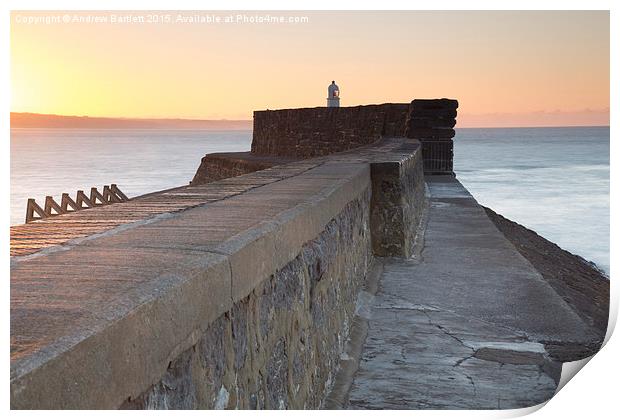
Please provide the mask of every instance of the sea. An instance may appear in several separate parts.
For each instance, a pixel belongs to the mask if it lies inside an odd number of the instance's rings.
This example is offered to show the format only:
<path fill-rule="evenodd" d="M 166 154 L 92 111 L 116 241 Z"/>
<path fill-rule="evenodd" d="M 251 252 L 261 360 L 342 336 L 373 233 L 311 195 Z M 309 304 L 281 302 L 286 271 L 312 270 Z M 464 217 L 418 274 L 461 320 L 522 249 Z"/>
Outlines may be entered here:
<path fill-rule="evenodd" d="M 508 218 L 529 228 L 565 249 L 593 262 L 605 272 L 609 273 L 609 234 L 610 230 L 609 181 L 610 127 L 504 128 L 458 128 L 454 143 L 454 169 L 458 178 L 479 202 Z M 35 198 L 41 205 L 48 194 L 59 200 L 64 191 L 74 196 L 75 192 L 114 183 L 130 197 L 186 184 L 191 180 L 204 154 L 216 152 L 248 151 L 251 143 L 252 131 L 81 129 L 13 129 L 11 133 L 11 170 L 10 215 L 11 225 L 24 223 L 27 199 Z"/>

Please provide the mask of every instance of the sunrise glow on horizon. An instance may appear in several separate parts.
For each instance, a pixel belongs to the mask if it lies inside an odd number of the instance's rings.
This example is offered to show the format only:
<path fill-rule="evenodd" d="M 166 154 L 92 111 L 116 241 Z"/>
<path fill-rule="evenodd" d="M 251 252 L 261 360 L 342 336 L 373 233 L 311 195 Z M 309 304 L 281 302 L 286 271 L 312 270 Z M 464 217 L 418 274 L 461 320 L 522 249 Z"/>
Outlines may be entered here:
<path fill-rule="evenodd" d="M 11 13 L 11 111 L 101 117 L 150 118 L 252 119 L 252 110 L 324 106 L 327 86 L 334 78 L 341 88 L 341 106 L 391 102 L 407 102 L 414 98 L 450 97 L 460 100 L 458 127 L 574 125 L 609 125 L 609 11 L 518 11 L 496 12 L 469 11 L 329 12 L 60 12 L 16 12 Z M 192 21 L 201 16 L 232 16 L 235 20 L 240 13 L 248 17 L 281 16 L 308 19 L 297 23 L 204 23 Z M 112 17 L 149 16 L 167 15 L 171 18 L 161 23 L 135 22 L 112 22 Z M 77 16 L 106 16 L 106 22 L 70 22 Z M 59 22 L 45 21 L 49 16 L 60 16 Z M 69 24 L 61 19 L 69 15 Z"/>

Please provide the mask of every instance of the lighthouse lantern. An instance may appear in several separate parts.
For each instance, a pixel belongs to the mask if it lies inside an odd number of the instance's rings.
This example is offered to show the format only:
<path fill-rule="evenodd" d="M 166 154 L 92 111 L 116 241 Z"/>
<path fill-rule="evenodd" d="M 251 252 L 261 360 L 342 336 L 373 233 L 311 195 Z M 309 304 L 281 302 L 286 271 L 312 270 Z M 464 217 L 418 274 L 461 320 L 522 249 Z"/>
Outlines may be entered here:
<path fill-rule="evenodd" d="M 339 94 L 339 88 L 335 83 L 335 81 L 331 81 L 333 82 L 328 87 L 327 107 L 339 107 L 340 103 L 339 104 L 340 99 Z"/>

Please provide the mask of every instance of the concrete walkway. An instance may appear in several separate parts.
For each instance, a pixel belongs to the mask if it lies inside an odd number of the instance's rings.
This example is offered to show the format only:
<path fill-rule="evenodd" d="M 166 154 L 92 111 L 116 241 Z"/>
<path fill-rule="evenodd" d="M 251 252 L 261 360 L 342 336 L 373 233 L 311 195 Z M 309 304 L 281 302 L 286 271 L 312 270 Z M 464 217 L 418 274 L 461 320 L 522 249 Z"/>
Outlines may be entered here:
<path fill-rule="evenodd" d="M 545 350 L 544 343 L 588 341 L 588 328 L 583 322 L 500 233 L 477 203 L 454 177 L 427 177 L 431 197 L 424 235 L 419 242 L 419 253 L 409 260 L 384 259 L 379 288 L 369 311 L 358 311 L 358 315 L 368 321 L 368 333 L 362 352 L 359 368 L 353 379 L 346 408 L 375 409 L 475 409 L 520 408 L 545 402 L 554 395 L 562 364 L 551 360 Z"/>

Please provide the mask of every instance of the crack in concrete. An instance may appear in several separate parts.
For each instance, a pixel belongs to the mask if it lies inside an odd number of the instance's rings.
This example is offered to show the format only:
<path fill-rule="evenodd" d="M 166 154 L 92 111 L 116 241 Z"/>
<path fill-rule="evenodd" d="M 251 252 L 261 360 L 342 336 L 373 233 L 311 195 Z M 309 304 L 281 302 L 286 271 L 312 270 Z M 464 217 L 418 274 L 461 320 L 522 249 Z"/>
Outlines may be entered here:
<path fill-rule="evenodd" d="M 467 356 L 460 359 L 451 366 L 456 367 L 458 367 L 463 363 L 468 360 L 475 357 L 475 355 L 473 354 L 468 356 Z"/>
<path fill-rule="evenodd" d="M 376 309 L 383 309 L 410 310 L 423 312 L 429 319 L 429 324 L 434 325 L 438 325 L 438 323 L 432 321 L 428 312 L 442 312 L 450 314 L 463 319 L 465 317 L 453 310 L 444 309 L 433 305 L 423 305 L 417 304 L 401 296 L 381 290 L 379 294 L 407 302 L 413 307 L 408 308 L 404 307 L 375 306 Z M 504 325 L 500 325 L 490 321 L 473 316 L 468 316 L 467 318 L 496 328 L 505 330 L 515 335 L 511 339 L 533 342 L 539 342 L 534 340 L 524 332 L 515 328 Z"/>
<path fill-rule="evenodd" d="M 473 379 L 470 375 L 465 375 L 466 377 L 470 382 L 473 388 L 474 396 L 475 398 L 477 395 L 477 388 L 475 383 Z"/>
<path fill-rule="evenodd" d="M 436 324 L 432 324 L 445 334 L 452 338 L 458 342 L 463 346 L 475 352 L 474 348 L 468 345 L 461 339 L 454 334 L 449 331 L 444 327 L 442 325 Z"/>

